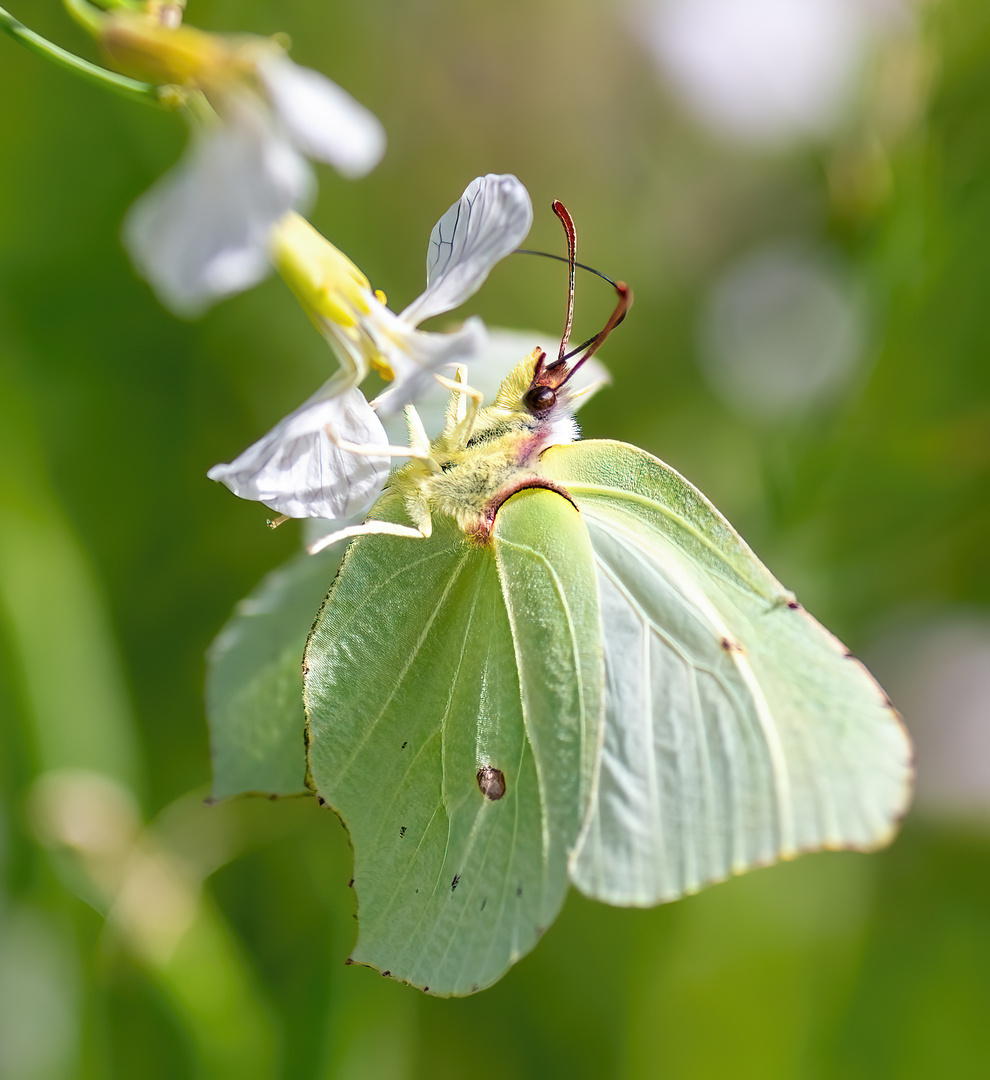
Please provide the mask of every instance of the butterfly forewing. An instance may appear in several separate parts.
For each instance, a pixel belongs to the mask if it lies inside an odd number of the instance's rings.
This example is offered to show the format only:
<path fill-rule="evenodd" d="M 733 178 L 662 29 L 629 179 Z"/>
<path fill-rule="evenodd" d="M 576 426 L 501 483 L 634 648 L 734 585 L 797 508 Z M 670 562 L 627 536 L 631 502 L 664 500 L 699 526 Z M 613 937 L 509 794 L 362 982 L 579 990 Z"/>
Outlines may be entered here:
<path fill-rule="evenodd" d="M 345 820 L 354 848 L 360 936 L 352 957 L 437 994 L 465 994 L 490 984 L 533 945 L 558 912 L 567 888 L 567 857 L 580 829 L 591 771 L 588 741 L 595 739 L 600 718 L 600 685 L 590 688 L 581 664 L 597 643 L 598 623 L 594 618 L 576 638 L 593 642 L 578 648 L 566 622 L 550 608 L 543 617 L 542 630 L 557 646 L 540 641 L 553 678 L 537 687 L 536 640 L 529 630 L 523 646 L 513 640 L 513 612 L 541 585 L 519 581 L 523 562 L 553 559 L 540 545 L 557 544 L 554 514 L 534 516 L 524 506 L 506 516 L 504 531 L 512 548 L 496 563 L 500 540 L 485 546 L 468 543 L 450 519 L 442 519 L 429 541 L 415 542 L 380 535 L 353 543 L 307 644 L 305 686 L 312 776 L 319 792 Z M 398 500 L 385 498 L 375 514 L 402 519 Z M 557 494 L 549 495 L 576 522 L 578 514 Z M 504 596 L 499 570 L 509 578 Z M 527 714 L 538 702 L 540 718 Z"/>
<path fill-rule="evenodd" d="M 645 452 L 619 443 L 589 442 L 549 450 L 543 461 L 551 475 L 565 485 L 580 508 L 591 537 L 601 602 L 606 673 L 605 729 L 594 798 L 572 861 L 572 879 L 583 892 L 612 903 L 644 905 L 671 899 L 746 868 L 819 847 L 876 847 L 888 839 L 910 796 L 910 747 L 901 725 L 878 685 L 829 633 L 799 608 L 710 504 L 677 474 Z"/>

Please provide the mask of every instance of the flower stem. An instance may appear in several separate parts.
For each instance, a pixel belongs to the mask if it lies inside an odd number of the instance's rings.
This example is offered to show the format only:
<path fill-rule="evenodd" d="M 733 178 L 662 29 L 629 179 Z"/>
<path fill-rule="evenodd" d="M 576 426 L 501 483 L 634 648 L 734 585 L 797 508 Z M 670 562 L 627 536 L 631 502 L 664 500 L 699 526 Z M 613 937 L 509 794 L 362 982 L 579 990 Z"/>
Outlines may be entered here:
<path fill-rule="evenodd" d="M 158 87 L 119 75 L 81 58 L 59 47 L 23 25 L 1 6 L 0 8 L 0 31 L 4 32 L 33 52 L 74 73 L 85 79 L 130 99 L 160 106 L 164 104 Z"/>
<path fill-rule="evenodd" d="M 95 37 L 99 37 L 101 26 L 102 12 L 85 0 L 63 0 L 63 5 L 70 17 Z"/>

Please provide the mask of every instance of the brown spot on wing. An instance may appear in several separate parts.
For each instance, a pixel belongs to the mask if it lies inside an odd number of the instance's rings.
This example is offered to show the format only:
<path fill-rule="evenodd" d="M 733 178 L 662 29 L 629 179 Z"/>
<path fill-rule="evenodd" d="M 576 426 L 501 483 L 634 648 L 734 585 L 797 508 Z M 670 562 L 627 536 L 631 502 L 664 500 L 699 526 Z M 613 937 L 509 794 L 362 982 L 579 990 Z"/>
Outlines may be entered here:
<path fill-rule="evenodd" d="M 506 783 L 504 773 L 500 770 L 490 765 L 484 765 L 477 771 L 477 783 L 483 795 L 491 801 L 497 801 L 504 796 L 506 789 Z"/>

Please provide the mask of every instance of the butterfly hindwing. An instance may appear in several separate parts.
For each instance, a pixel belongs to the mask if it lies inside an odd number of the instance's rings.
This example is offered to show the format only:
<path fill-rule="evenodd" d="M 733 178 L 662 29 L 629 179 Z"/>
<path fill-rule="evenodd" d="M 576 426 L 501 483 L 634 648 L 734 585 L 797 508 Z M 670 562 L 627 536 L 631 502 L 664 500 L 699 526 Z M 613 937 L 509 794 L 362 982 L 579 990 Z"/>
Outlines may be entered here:
<path fill-rule="evenodd" d="M 590 812 L 572 860 L 572 880 L 585 893 L 611 903 L 646 905 L 674 898 L 749 867 L 819 847 L 873 848 L 887 841 L 910 796 L 910 747 L 895 712 L 869 673 L 781 587 L 707 500 L 671 469 L 641 450 L 619 443 L 589 441 L 547 451 L 545 469 L 571 493 L 590 532 L 598 581 L 605 643 L 606 701 L 603 747 Z"/>
<path fill-rule="evenodd" d="M 223 799 L 248 792 L 279 796 L 306 793 L 305 779 L 307 767 L 303 738 L 304 718 L 302 703 L 302 654 L 312 617 L 340 563 L 341 551 L 332 550 L 313 556 L 301 553 L 267 575 L 237 607 L 211 646 L 207 658 L 205 693 L 213 777 L 212 798 Z"/>
<path fill-rule="evenodd" d="M 352 543 L 307 645 L 305 685 L 312 776 L 318 791 L 345 821 L 353 846 L 360 935 L 352 958 L 440 995 L 465 994 L 490 984 L 533 946 L 559 910 L 568 886 L 567 858 L 579 831 L 588 795 L 601 713 L 601 654 L 590 545 L 577 512 L 555 492 L 516 495 L 503 509 L 491 544 L 469 542 L 450 519 L 441 519 L 429 541 L 373 536 Z M 374 513 L 403 520 L 400 502 L 386 496 Z"/>

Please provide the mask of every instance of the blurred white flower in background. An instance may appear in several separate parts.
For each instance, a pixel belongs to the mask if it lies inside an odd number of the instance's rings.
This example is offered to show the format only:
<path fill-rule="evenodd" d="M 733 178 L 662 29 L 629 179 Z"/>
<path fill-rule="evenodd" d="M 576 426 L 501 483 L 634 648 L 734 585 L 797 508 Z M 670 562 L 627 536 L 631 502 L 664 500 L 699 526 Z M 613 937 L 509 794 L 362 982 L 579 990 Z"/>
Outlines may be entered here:
<path fill-rule="evenodd" d="M 786 421 L 833 402 L 849 388 L 867 360 L 867 297 L 838 255 L 809 244 L 772 245 L 748 253 L 735 261 L 716 279 L 703 311 L 700 329 L 700 359 L 703 372 L 716 393 L 736 411 L 756 419 Z"/>
<path fill-rule="evenodd" d="M 762 144 L 825 135 L 837 124 L 856 89 L 856 83 L 873 43 L 892 27 L 901 27 L 910 17 L 903 0 L 631 0 L 631 19 L 636 38 L 646 47 L 660 70 L 696 118 L 718 134 L 743 142 Z"/>
<path fill-rule="evenodd" d="M 892 632 L 877 643 L 870 657 L 901 714 L 914 740 L 917 763 L 917 809 L 937 816 L 990 823 L 990 611 L 973 609 L 945 613 L 922 623 Z"/>
<path fill-rule="evenodd" d="M 402 439 L 391 449 L 379 415 L 392 416 L 431 387 L 438 370 L 483 360 L 488 337 L 481 319 L 472 317 L 459 329 L 446 333 L 418 331 L 418 322 L 457 307 L 477 291 L 496 262 L 515 249 L 528 233 L 532 220 L 532 206 L 526 188 L 512 175 L 491 174 L 475 179 L 432 229 L 427 252 L 427 285 L 425 291 L 399 314 L 393 313 L 355 265 L 297 214 L 288 215 L 274 232 L 273 255 L 276 266 L 338 358 L 341 368 L 317 393 L 229 464 L 214 465 L 207 474 L 242 498 L 256 500 L 290 518 L 312 517 L 340 521 L 368 509 L 382 490 Z M 393 384 L 370 405 L 358 386 L 374 368 Z M 347 445 L 382 448 L 382 455 L 352 452 Z"/>
<path fill-rule="evenodd" d="M 377 164 L 385 150 L 385 132 L 376 117 L 325 76 L 294 64 L 276 41 L 250 36 L 220 36 L 187 27 L 167 28 L 139 14 L 119 12 L 105 19 L 102 44 L 110 62 L 120 69 L 196 93 L 184 103 L 192 128 L 191 144 L 181 162 L 134 203 L 124 224 L 124 240 L 135 265 L 167 307 L 184 316 L 196 315 L 216 300 L 252 286 L 269 272 L 268 246 L 270 229 L 289 211 L 309 205 L 316 186 L 307 158 L 331 164 L 346 177 L 361 177 Z"/>

